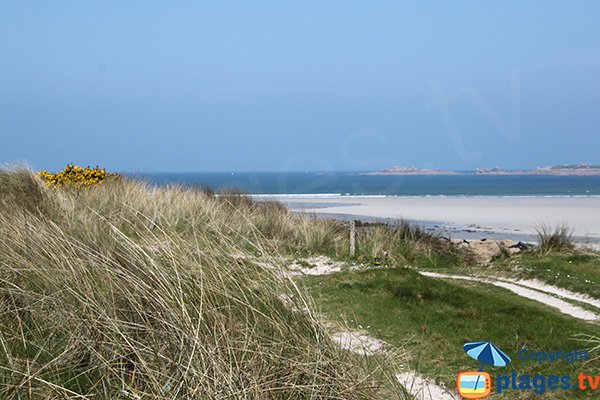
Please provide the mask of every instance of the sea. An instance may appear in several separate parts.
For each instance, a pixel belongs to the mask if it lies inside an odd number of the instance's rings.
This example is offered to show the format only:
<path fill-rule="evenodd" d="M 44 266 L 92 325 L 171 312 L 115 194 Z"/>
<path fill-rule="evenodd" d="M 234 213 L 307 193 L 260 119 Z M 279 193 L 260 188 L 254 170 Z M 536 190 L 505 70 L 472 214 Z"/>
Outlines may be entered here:
<path fill-rule="evenodd" d="M 193 173 L 130 173 L 126 175 L 141 179 L 158 186 L 177 185 L 196 187 L 208 187 L 217 192 L 223 190 L 236 190 L 251 194 L 266 196 L 321 196 L 326 197 L 349 196 L 461 197 L 600 197 L 600 176 L 556 176 L 534 175 L 413 175 L 396 176 L 386 175 L 364 175 L 354 172 L 210 172 L 206 173 L 197 172 Z"/>

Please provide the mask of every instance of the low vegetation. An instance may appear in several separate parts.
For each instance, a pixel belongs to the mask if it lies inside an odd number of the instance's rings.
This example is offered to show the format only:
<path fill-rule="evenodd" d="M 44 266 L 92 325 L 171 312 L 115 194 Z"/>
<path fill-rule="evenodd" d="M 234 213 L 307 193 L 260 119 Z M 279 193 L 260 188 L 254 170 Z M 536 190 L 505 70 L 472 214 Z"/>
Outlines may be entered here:
<path fill-rule="evenodd" d="M 410 355 L 406 361 L 406 368 L 416 370 L 452 388 L 458 371 L 476 370 L 480 365 L 464 353 L 462 349 L 463 342 L 490 340 L 509 354 L 513 360 L 509 368 L 485 367 L 492 375 L 509 373 L 514 369 L 518 374 L 539 375 L 569 375 L 573 381 L 580 371 L 598 371 L 600 359 L 584 364 L 577 362 L 538 363 L 518 360 L 517 353 L 524 348 L 534 351 L 568 351 L 598 346 L 597 326 L 569 317 L 539 303 L 515 296 L 506 290 L 489 285 L 465 281 L 449 281 L 425 277 L 408 268 L 390 268 L 357 272 L 344 272 L 328 276 L 304 277 L 301 284 L 312 294 L 327 316 L 342 319 L 353 329 L 369 329 L 370 334 L 395 346 L 405 348 Z M 571 392 L 551 391 L 540 397 L 531 391 L 508 391 L 492 398 L 513 399 L 543 398 L 564 399 L 590 399 L 590 392 Z M 593 351 L 592 356 L 596 356 L 599 351 Z"/>
<path fill-rule="evenodd" d="M 497 262 L 493 267 L 494 271 L 514 278 L 535 279 L 576 292 L 584 293 L 600 300 L 600 254 L 589 250 L 581 249 L 566 252 L 550 253 L 528 252 Z"/>
<path fill-rule="evenodd" d="M 465 265 L 455 265 L 445 268 L 443 272 L 467 275 L 497 276 L 506 278 L 538 280 L 545 283 L 575 292 L 586 294 L 600 300 L 600 253 L 592 248 L 584 246 L 575 246 L 571 238 L 571 229 L 565 226 L 561 226 L 554 228 L 540 228 L 539 245 L 532 247 L 525 251 L 505 257 L 497 257 L 488 265 L 469 264 Z"/>

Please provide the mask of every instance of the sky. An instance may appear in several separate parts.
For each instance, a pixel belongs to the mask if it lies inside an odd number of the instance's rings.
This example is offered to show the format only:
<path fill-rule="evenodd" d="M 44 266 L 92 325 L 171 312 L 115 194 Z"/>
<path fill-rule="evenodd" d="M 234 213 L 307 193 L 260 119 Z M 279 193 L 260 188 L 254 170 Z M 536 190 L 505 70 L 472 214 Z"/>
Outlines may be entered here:
<path fill-rule="evenodd" d="M 57 170 L 72 162 L 125 172 L 268 171 L 375 170 L 395 165 L 462 170 L 484 167 L 525 168 L 566 163 L 600 163 L 600 2 L 596 1 L 155 1 L 6 1 L 0 3 L 0 163 L 26 162 L 37 169 Z"/>

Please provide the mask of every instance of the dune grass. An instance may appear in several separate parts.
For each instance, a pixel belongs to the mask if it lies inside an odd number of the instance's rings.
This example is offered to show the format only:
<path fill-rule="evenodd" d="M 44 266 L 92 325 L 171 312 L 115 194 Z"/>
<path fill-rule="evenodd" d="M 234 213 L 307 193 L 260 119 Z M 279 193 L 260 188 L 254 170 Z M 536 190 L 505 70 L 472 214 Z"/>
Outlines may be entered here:
<path fill-rule="evenodd" d="M 381 393 L 397 390 L 377 367 L 335 348 L 313 312 L 312 302 L 289 280 L 282 280 L 275 275 L 282 253 L 334 250 L 344 236 L 330 223 L 296 219 L 276 205 L 262 205 L 236 194 L 217 196 L 197 190 L 176 187 L 156 189 L 139 182 L 117 181 L 84 190 L 48 189 L 29 170 L 0 171 L 0 398 L 23 399 L 71 398 L 76 399 L 233 399 L 360 399 L 382 398 Z M 291 293 L 301 313 L 285 306 L 278 296 L 282 293 Z"/>
<path fill-rule="evenodd" d="M 436 234 L 427 232 L 420 227 L 401 220 L 391 224 L 376 224 L 368 226 L 357 233 L 357 253 L 353 260 L 376 265 L 398 265 L 417 264 L 423 267 L 433 267 L 437 268 L 452 265 L 457 266 L 462 265 L 470 260 L 470 255 L 454 246 L 448 241 L 443 239 Z"/>
<path fill-rule="evenodd" d="M 555 253 L 571 250 L 575 247 L 574 246 L 572 239 L 573 232 L 567 224 L 558 225 L 553 227 L 543 224 L 537 230 L 537 234 L 538 244 L 537 249 L 541 254 Z"/>

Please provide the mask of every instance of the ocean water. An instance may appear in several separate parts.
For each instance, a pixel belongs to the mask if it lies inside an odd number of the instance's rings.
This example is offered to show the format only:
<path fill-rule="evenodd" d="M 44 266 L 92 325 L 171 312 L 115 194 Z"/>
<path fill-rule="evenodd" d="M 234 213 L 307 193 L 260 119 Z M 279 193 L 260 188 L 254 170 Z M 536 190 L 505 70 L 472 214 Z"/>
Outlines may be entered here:
<path fill-rule="evenodd" d="M 600 176 L 526 176 L 494 175 L 443 175 L 421 176 L 369 176 L 348 172 L 330 172 L 326 173 L 304 172 L 246 172 L 242 173 L 138 173 L 126 175 L 146 180 L 151 184 L 160 186 L 173 184 L 199 187 L 208 186 L 216 191 L 226 189 L 236 189 L 252 194 L 271 195 L 275 196 L 286 195 L 317 195 L 326 197 L 347 196 L 408 196 L 413 197 L 436 196 L 511 196 L 554 197 L 592 197 L 600 196 Z"/>

